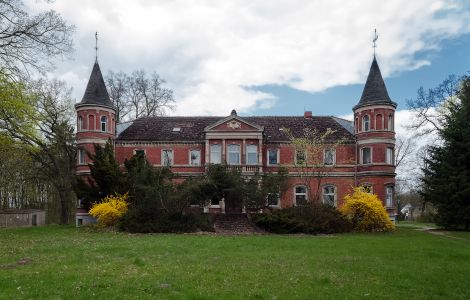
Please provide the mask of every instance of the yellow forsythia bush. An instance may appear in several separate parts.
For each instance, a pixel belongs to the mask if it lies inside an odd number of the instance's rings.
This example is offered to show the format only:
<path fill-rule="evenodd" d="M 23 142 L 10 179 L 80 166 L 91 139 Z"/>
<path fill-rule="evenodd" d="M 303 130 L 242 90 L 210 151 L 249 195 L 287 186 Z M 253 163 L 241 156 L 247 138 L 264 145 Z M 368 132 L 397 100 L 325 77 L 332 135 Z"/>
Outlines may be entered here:
<path fill-rule="evenodd" d="M 354 230 L 366 232 L 383 231 L 391 231 L 395 229 L 394 225 L 390 220 L 388 215 L 382 203 L 379 199 L 377 195 L 366 192 L 363 187 L 356 187 L 352 195 L 347 194 L 344 198 L 346 203 L 339 209 L 345 216 L 351 220 Z"/>
<path fill-rule="evenodd" d="M 128 197 L 128 193 L 121 195 L 118 194 L 114 195 L 105 197 L 102 201 L 98 203 L 94 203 L 89 212 L 89 214 L 97 219 L 99 227 L 107 227 L 116 225 L 117 221 L 127 212 L 128 208 L 128 203 L 127 201 Z"/>

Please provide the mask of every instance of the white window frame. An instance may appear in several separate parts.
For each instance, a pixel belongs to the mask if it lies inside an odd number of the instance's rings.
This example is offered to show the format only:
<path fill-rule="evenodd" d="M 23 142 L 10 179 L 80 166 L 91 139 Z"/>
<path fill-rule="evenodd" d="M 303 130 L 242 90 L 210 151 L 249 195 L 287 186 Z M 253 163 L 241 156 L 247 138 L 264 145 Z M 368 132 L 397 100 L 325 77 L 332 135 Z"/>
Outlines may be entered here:
<path fill-rule="evenodd" d="M 394 190 L 394 186 L 390 185 L 387 185 L 385 188 L 386 207 L 393 207 L 393 200 Z M 388 192 L 391 191 L 391 193 Z"/>
<path fill-rule="evenodd" d="M 78 148 L 78 164 L 81 165 L 85 165 L 86 163 L 86 153 L 84 149 L 80 148 Z"/>
<path fill-rule="evenodd" d="M 327 148 L 329 149 L 324 149 L 323 153 L 323 157 L 324 161 L 323 161 L 325 166 L 334 166 L 336 163 L 336 149 L 332 148 Z M 333 154 L 333 159 L 331 164 L 327 164 L 326 160 L 326 156 L 327 152 L 329 152 L 330 150 Z"/>
<path fill-rule="evenodd" d="M 307 161 L 307 152 L 308 151 L 304 150 L 295 149 L 294 155 L 294 159 L 295 165 L 302 165 L 306 163 Z M 298 158 L 297 153 L 303 152 L 304 154 L 304 161 L 301 163 L 298 162 Z"/>
<path fill-rule="evenodd" d="M 332 195 L 331 193 L 325 193 L 325 189 L 331 187 L 333 188 L 333 202 L 333 207 L 337 207 L 337 188 L 335 185 L 331 184 L 326 184 L 322 186 L 322 202 L 325 204 L 330 204 L 325 201 L 325 196 L 327 196 Z"/>
<path fill-rule="evenodd" d="M 360 160 L 361 164 L 365 165 L 369 165 L 372 164 L 372 147 L 364 147 L 360 149 Z M 370 162 L 366 163 L 364 163 L 364 149 L 370 149 Z"/>
<path fill-rule="evenodd" d="M 227 164 L 232 165 L 240 165 L 241 163 L 241 148 L 240 144 L 229 144 L 227 147 Z M 230 160 L 231 155 L 229 154 L 236 154 L 238 151 L 238 162 L 234 163 L 233 164 Z M 235 146 L 239 149 L 238 150 L 237 152 L 231 151 L 231 147 L 234 146 Z"/>
<path fill-rule="evenodd" d="M 278 192 L 274 194 L 278 197 L 276 198 L 277 200 L 277 204 L 273 205 L 275 204 L 269 204 L 269 200 L 268 199 L 269 195 L 271 195 L 274 193 L 269 193 L 266 197 L 266 204 L 270 207 L 276 207 L 276 208 L 280 207 L 280 192 Z"/>
<path fill-rule="evenodd" d="M 189 150 L 189 165 L 194 166 L 200 166 L 201 164 L 201 150 L 197 149 L 193 149 Z M 198 158 L 195 163 L 193 163 L 192 158 L 192 154 L 193 152 L 197 152 L 198 154 Z"/>
<path fill-rule="evenodd" d="M 367 114 L 362 117 L 362 130 L 363 132 L 367 132 L 370 131 L 371 128 L 370 123 L 370 116 Z M 367 122 L 367 130 L 366 129 L 366 125 L 365 127 L 366 122 Z M 366 120 L 365 120 L 367 116 L 368 121 L 367 119 L 367 121 Z"/>
<path fill-rule="evenodd" d="M 267 150 L 267 165 L 270 166 L 275 166 L 279 165 L 280 157 L 280 153 L 279 148 L 271 148 Z M 271 151 L 276 151 L 276 162 L 275 164 L 271 164 L 270 162 L 269 153 Z"/>
<path fill-rule="evenodd" d="M 369 193 L 372 194 L 373 194 L 373 185 L 369 183 L 365 183 L 361 184 L 362 187 L 367 188 L 369 189 Z"/>
<path fill-rule="evenodd" d="M 79 116 L 77 122 L 77 132 L 79 132 L 83 130 L 83 117 L 81 116 Z"/>
<path fill-rule="evenodd" d="M 246 145 L 246 150 L 245 148 L 246 154 L 246 164 L 249 165 L 257 165 L 259 164 L 258 159 L 258 146 L 254 144 L 248 144 L 250 145 Z M 255 155 L 255 160 L 256 161 L 252 162 L 249 161 L 250 153 Z M 250 148 L 255 149 L 254 153 L 253 151 L 250 152 L 249 149 Z"/>
<path fill-rule="evenodd" d="M 221 164 L 222 162 L 222 148 L 221 144 L 212 144 L 209 146 L 210 154 L 210 163 L 215 164 Z M 217 156 L 213 155 L 217 153 L 218 154 L 218 158 L 217 162 L 214 162 L 214 158 Z M 213 148 L 216 147 L 218 148 L 218 151 L 213 151 Z"/>
<path fill-rule="evenodd" d="M 394 131 L 394 126 L 393 122 L 394 124 L 393 120 L 394 122 L 393 118 L 393 114 L 389 114 L 388 117 L 388 121 L 387 119 L 388 125 L 388 130 L 390 131 Z"/>
<path fill-rule="evenodd" d="M 100 131 L 103 132 L 107 132 L 108 130 L 108 118 L 105 116 L 101 116 L 100 119 Z M 104 126 L 104 131 L 103 128 L 103 124 Z M 104 122 L 103 120 L 104 118 Z"/>
<path fill-rule="evenodd" d="M 134 149 L 133 151 L 133 155 L 136 155 L 138 151 L 143 151 L 144 155 L 145 158 L 146 154 L 146 150 L 144 149 Z"/>
<path fill-rule="evenodd" d="M 169 167 L 174 165 L 174 153 L 173 149 L 162 149 L 161 152 L 161 165 L 163 166 L 167 166 Z M 165 164 L 165 158 L 164 153 L 166 152 L 171 153 L 171 155 L 170 160 L 171 160 L 169 164 Z"/>
<path fill-rule="evenodd" d="M 394 148 L 390 147 L 387 147 L 386 150 L 386 163 L 390 165 L 394 165 L 395 163 L 394 152 Z"/>
<path fill-rule="evenodd" d="M 297 198 L 298 194 L 299 196 L 304 195 L 305 197 L 305 204 L 309 203 L 308 202 L 308 187 L 304 185 L 298 185 L 294 186 L 294 206 L 297 206 Z M 305 188 L 305 192 L 303 193 L 298 193 L 297 190 L 298 187 L 303 187 Z"/>

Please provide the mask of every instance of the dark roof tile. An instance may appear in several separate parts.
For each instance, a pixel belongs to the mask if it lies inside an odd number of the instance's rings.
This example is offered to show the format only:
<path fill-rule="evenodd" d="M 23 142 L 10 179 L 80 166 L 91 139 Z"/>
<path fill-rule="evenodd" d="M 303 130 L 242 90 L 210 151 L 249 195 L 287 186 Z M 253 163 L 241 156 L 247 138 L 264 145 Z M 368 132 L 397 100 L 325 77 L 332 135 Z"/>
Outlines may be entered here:
<path fill-rule="evenodd" d="M 106 87 L 98 62 L 96 61 L 94 65 L 82 100 L 79 104 L 95 104 L 104 106 L 113 107 L 113 105 L 109 97 Z"/>
<path fill-rule="evenodd" d="M 175 142 L 182 141 L 204 141 L 204 128 L 226 117 L 144 117 L 136 120 L 118 136 L 117 141 L 171 141 Z M 264 136 L 267 141 L 288 141 L 288 138 L 281 128 L 289 128 L 295 137 L 302 137 L 304 134 L 304 128 L 314 128 L 320 132 L 323 132 L 330 128 L 336 132 L 332 135 L 333 140 L 343 138 L 349 141 L 353 141 L 353 134 L 346 128 L 336 121 L 333 117 L 325 116 L 315 116 L 311 118 L 305 118 L 302 116 L 254 116 L 252 117 L 241 117 L 242 120 L 264 127 Z M 172 129 L 177 127 L 181 129 L 176 132 Z"/>

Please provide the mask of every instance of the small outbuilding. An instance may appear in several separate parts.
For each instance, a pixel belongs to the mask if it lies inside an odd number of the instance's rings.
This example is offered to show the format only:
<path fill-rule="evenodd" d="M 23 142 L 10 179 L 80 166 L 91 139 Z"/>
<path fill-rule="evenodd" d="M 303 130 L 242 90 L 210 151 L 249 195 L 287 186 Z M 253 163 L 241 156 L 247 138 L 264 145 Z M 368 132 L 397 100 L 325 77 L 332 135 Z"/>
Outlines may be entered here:
<path fill-rule="evenodd" d="M 45 226 L 46 214 L 45 210 L 35 209 L 7 209 L 5 210 L 0 210 L 0 227 L 22 227 Z"/>

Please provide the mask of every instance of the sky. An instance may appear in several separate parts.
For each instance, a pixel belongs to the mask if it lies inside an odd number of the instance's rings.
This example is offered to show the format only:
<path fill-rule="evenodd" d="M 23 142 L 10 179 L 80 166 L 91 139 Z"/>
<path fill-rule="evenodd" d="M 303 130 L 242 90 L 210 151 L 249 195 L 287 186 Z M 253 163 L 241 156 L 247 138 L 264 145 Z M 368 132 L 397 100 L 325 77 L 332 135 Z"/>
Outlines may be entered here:
<path fill-rule="evenodd" d="M 470 71 L 470 0 L 391 0 L 385 1 L 367 0 L 355 1 L 333 0 L 281 0 L 277 1 L 255 0 L 223 1 L 83 0 L 58 0 L 54 2 L 26 0 L 26 4 L 31 11 L 54 9 L 77 28 L 74 37 L 75 50 L 70 60 L 58 62 L 56 68 L 49 76 L 65 80 L 72 88 L 76 101 L 81 101 L 95 58 L 95 31 L 99 34 L 98 59 L 102 72 L 117 71 L 131 72 L 138 69 L 158 73 L 175 92 L 176 108 L 170 115 L 227 115 L 235 108 L 239 115 L 302 115 L 305 110 L 312 111 L 314 115 L 332 115 L 350 117 L 352 108 L 359 100 L 373 57 L 372 39 L 377 28 L 377 58 L 391 98 L 398 103 L 400 121 L 409 119 L 405 100 L 414 97 L 419 86 L 433 88 L 450 74 L 463 74 Z"/>

